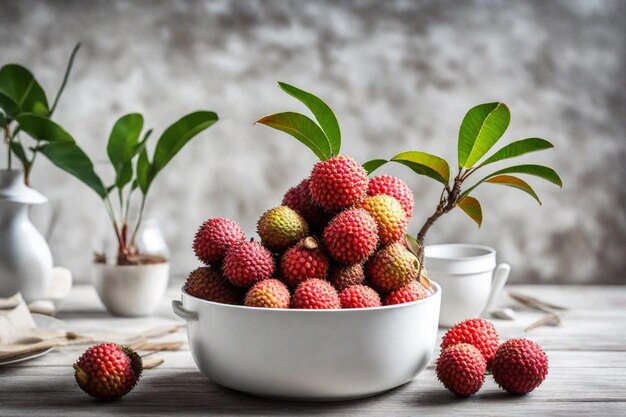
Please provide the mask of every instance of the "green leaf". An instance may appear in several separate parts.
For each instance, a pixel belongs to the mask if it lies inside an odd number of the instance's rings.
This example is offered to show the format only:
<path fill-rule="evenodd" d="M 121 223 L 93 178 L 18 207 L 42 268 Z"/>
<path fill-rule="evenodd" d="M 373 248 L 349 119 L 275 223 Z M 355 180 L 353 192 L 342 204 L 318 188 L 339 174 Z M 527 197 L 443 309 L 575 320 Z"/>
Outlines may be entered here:
<path fill-rule="evenodd" d="M 0 68 L 0 105 L 9 117 L 14 118 L 19 114 L 23 112 L 31 112 L 45 116 L 49 116 L 49 109 L 47 99 L 45 93 L 30 71 L 22 66 L 15 64 L 9 64 Z"/>
<path fill-rule="evenodd" d="M 498 184 L 511 187 L 522 190 L 532 196 L 540 205 L 542 204 L 539 198 L 535 192 L 530 185 L 521 179 L 517 177 L 508 175 L 499 175 L 486 180 L 485 183 Z"/>
<path fill-rule="evenodd" d="M 218 121 L 218 117 L 216 113 L 207 111 L 198 111 L 184 116 L 176 122 L 169 126 L 160 137 L 157 143 L 153 160 L 153 167 L 148 185 L 157 173 L 165 167 L 169 162 L 192 138 Z"/>
<path fill-rule="evenodd" d="M 447 186 L 449 184 L 450 170 L 448 163 L 443 159 L 434 155 L 417 151 L 409 151 L 398 154 L 390 160 L 392 161 L 400 163 L 410 168 L 418 174 L 427 176 L 436 180 Z"/>
<path fill-rule="evenodd" d="M 368 175 L 369 175 L 389 161 L 384 159 L 375 159 L 366 162 L 362 164 L 363 167 L 366 171 Z"/>
<path fill-rule="evenodd" d="M 539 165 L 526 164 L 528 165 L 519 165 L 506 168 L 493 173 L 485 177 L 461 194 L 462 197 L 470 194 L 477 186 L 491 178 L 504 174 L 509 174 L 513 173 L 522 174 L 526 174 L 536 176 L 552 183 L 562 188 L 562 182 L 558 174 L 551 168 Z"/>
<path fill-rule="evenodd" d="M 10 149 L 13 153 L 21 162 L 24 168 L 24 171 L 27 172 L 30 165 L 30 162 L 21 143 L 16 140 L 10 141 Z"/>
<path fill-rule="evenodd" d="M 316 96 L 308 92 L 299 89 L 283 82 L 278 82 L 281 89 L 300 101 L 308 107 L 315 117 L 324 133 L 329 143 L 330 147 L 331 155 L 337 155 L 340 153 L 341 141 L 341 134 L 339 125 L 335 115 L 330 107 L 322 100 Z"/>
<path fill-rule="evenodd" d="M 144 147 L 141 151 L 137 160 L 136 173 L 136 178 L 137 184 L 140 188 L 143 194 L 147 194 L 151 181 L 151 165 L 148 159 L 147 151 Z"/>
<path fill-rule="evenodd" d="M 136 150 L 139 144 L 139 139 L 143 126 L 143 115 L 136 113 L 132 113 L 123 116 L 117 120 L 113 127 L 108 140 L 107 151 L 110 160 L 116 172 L 116 179 L 115 183 L 118 188 L 123 188 L 126 184 L 132 180 L 132 166 L 131 162 L 136 154 Z"/>
<path fill-rule="evenodd" d="M 37 141 L 41 140 L 49 142 L 75 142 L 74 138 L 62 127 L 46 117 L 32 113 L 20 114 L 16 119 L 20 129 Z"/>
<path fill-rule="evenodd" d="M 50 112 L 50 117 L 54 113 L 60 98 L 64 90 L 70 75 L 75 57 L 79 49 L 80 49 L 81 43 L 77 43 L 71 53 L 66 69 L 62 83 L 53 102 Z"/>
<path fill-rule="evenodd" d="M 478 200 L 473 197 L 467 196 L 459 201 L 458 205 L 462 210 L 465 213 L 473 220 L 477 223 L 477 224 L 480 229 L 483 220 L 482 213 L 482 209 L 480 204 Z"/>
<path fill-rule="evenodd" d="M 40 147 L 39 151 L 47 157 L 53 164 L 72 175 L 87 185 L 92 189 L 103 199 L 108 195 L 108 192 L 99 176 L 95 173 L 93 163 L 77 144 L 73 142 L 50 142 Z"/>
<path fill-rule="evenodd" d="M 406 245 L 409 250 L 415 257 L 419 259 L 420 245 L 418 241 L 413 236 L 406 232 L 405 237 Z"/>
<path fill-rule="evenodd" d="M 494 102 L 479 105 L 469 110 L 462 122 L 459 133 L 458 148 L 458 160 L 459 166 L 466 168 L 470 168 L 483 157 L 502 136 L 508 127 L 510 120 L 510 112 L 506 105 L 503 103 Z"/>
<path fill-rule="evenodd" d="M 306 116 L 298 113 L 289 112 L 279 113 L 262 117 L 257 122 L 289 134 L 304 144 L 312 150 L 319 159 L 326 160 L 330 158 L 332 153 L 329 142 L 320 127 L 312 120 Z"/>
<path fill-rule="evenodd" d="M 505 146 L 496 152 L 490 157 L 480 164 L 480 167 L 502 160 L 517 157 L 532 152 L 540 151 L 545 149 L 554 148 L 554 145 L 548 141 L 540 138 L 529 138 L 513 142 Z"/>

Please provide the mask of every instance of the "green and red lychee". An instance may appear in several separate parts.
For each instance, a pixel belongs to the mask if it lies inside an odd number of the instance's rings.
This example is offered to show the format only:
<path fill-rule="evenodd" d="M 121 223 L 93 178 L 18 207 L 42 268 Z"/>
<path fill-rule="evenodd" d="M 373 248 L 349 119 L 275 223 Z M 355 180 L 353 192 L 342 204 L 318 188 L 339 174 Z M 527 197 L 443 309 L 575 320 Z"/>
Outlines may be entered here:
<path fill-rule="evenodd" d="M 366 276 L 371 284 L 380 291 L 385 293 L 397 290 L 417 279 L 419 263 L 416 257 L 408 250 L 404 244 L 396 242 L 379 249 L 369 260 L 366 265 Z"/>
<path fill-rule="evenodd" d="M 368 197 L 361 202 L 358 206 L 366 211 L 373 217 L 377 224 L 380 244 L 384 245 L 392 243 L 404 238 L 408 224 L 408 220 L 402 207 L 398 201 L 393 197 L 383 194 Z"/>
<path fill-rule="evenodd" d="M 272 253 L 265 247 L 258 242 L 248 241 L 232 247 L 227 253 L 224 260 L 223 271 L 227 279 L 234 285 L 238 287 L 247 288 L 264 279 L 271 278 L 276 270 Z"/>
<path fill-rule="evenodd" d="M 328 259 L 315 238 L 311 237 L 306 237 L 297 244 L 285 252 L 281 258 L 280 265 L 281 276 L 284 282 L 290 287 L 295 288 L 302 282 L 311 278 L 325 279 L 328 273 L 329 263 Z"/>
<path fill-rule="evenodd" d="M 355 285 L 363 284 L 365 277 L 362 264 L 358 263 L 359 264 L 345 265 L 336 265 L 332 267 L 328 279 L 339 292 L 350 286 Z"/>
<path fill-rule="evenodd" d="M 121 398 L 133 389 L 141 375 L 143 367 L 141 357 L 129 347 L 123 347 L 113 343 L 104 343 L 88 348 L 73 366 L 75 371 L 75 379 L 82 390 L 93 397 L 103 400 L 112 400 Z"/>
<path fill-rule="evenodd" d="M 313 278 L 303 282 L 296 288 L 292 297 L 292 307 L 298 309 L 337 309 L 341 308 L 341 303 L 336 290 L 328 281 Z"/>
<path fill-rule="evenodd" d="M 500 345 L 491 363 L 491 372 L 497 384 L 509 393 L 522 395 L 531 392 L 541 384 L 545 379 L 548 373 L 548 359 L 546 354 L 538 344 L 528 339 L 511 339 Z"/>
<path fill-rule="evenodd" d="M 380 297 L 378 293 L 370 287 L 363 285 L 352 285 L 340 292 L 339 296 L 342 308 L 361 308 L 378 307 L 382 305 Z"/>
<path fill-rule="evenodd" d="M 244 305 L 251 307 L 275 308 L 284 309 L 289 308 L 290 304 L 290 293 L 285 284 L 276 279 L 265 279 L 254 284 L 248 291 L 245 297 Z"/>
<path fill-rule="evenodd" d="M 380 175 L 370 179 L 368 187 L 367 194 L 371 196 L 382 194 L 394 197 L 401 205 L 405 212 L 406 218 L 410 220 L 413 214 L 414 200 L 413 194 L 407 184 L 399 178 L 388 175 Z"/>
<path fill-rule="evenodd" d="M 308 226 L 303 217 L 294 210 L 286 206 L 279 206 L 266 211 L 257 222 L 257 231 L 263 244 L 270 249 L 274 251 L 282 251 L 308 235 Z"/>
<path fill-rule="evenodd" d="M 339 155 L 326 160 L 317 162 L 312 171 L 309 185 L 312 198 L 316 204 L 329 211 L 333 212 L 353 206 L 361 201 L 366 195 L 368 184 L 367 172 L 356 160 L 344 155 Z"/>
<path fill-rule="evenodd" d="M 436 364 L 436 373 L 439 380 L 443 383 L 445 387 L 458 396 L 469 396 L 479 391 L 483 384 L 487 365 L 485 359 L 477 348 L 470 344 L 462 343 L 450 346 L 443 350 Z"/>
<path fill-rule="evenodd" d="M 377 246 L 379 240 L 376 222 L 372 216 L 363 209 L 358 208 L 343 211 L 334 218 L 333 218 L 324 231 L 323 236 L 323 241 L 329 253 L 336 261 L 346 264 L 353 264 L 361 262 L 367 259 L 373 252 Z"/>
<path fill-rule="evenodd" d="M 214 302 L 237 305 L 241 303 L 242 297 L 240 291 L 229 282 L 225 278 L 220 272 L 215 270 L 210 267 L 200 267 L 190 273 L 185 283 L 184 288 L 187 293 L 195 297 Z"/>
<path fill-rule="evenodd" d="M 429 292 L 422 284 L 417 281 L 411 281 L 410 283 L 400 288 L 389 293 L 385 299 L 384 302 L 385 305 L 392 305 L 406 303 L 420 300 L 429 296 Z"/>
<path fill-rule="evenodd" d="M 245 241 L 245 236 L 243 231 L 237 223 L 231 220 L 223 218 L 211 218 L 204 222 L 194 236 L 193 249 L 199 260 L 206 264 L 216 268 L 220 268 L 226 253 L 232 245 Z"/>

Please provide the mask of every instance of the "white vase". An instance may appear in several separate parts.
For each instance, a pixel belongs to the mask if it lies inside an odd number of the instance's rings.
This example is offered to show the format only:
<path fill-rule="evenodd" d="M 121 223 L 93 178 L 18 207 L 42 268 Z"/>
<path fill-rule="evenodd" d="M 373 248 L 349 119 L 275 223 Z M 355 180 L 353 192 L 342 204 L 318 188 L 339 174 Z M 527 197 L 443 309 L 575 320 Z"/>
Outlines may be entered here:
<path fill-rule="evenodd" d="M 46 298 L 51 284 L 53 267 L 51 252 L 45 240 L 29 219 L 28 214 L 30 205 L 46 203 L 47 199 L 40 193 L 25 185 L 23 179 L 23 172 L 15 170 L 0 170 L 0 297 L 7 297 L 19 292 L 27 302 Z"/>
<path fill-rule="evenodd" d="M 169 279 L 170 264 L 166 262 L 157 264 L 135 265 L 116 265 L 97 263 L 93 264 L 93 283 L 100 299 L 110 313 L 115 315 L 128 317 L 145 316 L 152 314 L 157 308 L 166 291 Z"/>

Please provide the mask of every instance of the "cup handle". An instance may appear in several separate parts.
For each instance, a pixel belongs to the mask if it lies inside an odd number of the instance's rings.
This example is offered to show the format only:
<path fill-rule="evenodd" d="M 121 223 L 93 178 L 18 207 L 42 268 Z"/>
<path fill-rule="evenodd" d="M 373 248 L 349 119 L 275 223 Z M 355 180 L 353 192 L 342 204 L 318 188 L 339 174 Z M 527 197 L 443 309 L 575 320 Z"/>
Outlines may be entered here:
<path fill-rule="evenodd" d="M 198 314 L 185 308 L 180 300 L 172 300 L 172 306 L 174 313 L 187 322 L 194 321 L 198 319 Z"/>
<path fill-rule="evenodd" d="M 488 313 L 492 309 L 493 305 L 497 299 L 499 294 L 505 285 L 508 279 L 511 268 L 509 264 L 501 263 L 496 267 L 492 281 L 491 291 L 484 310 L 483 309 L 483 313 Z"/>

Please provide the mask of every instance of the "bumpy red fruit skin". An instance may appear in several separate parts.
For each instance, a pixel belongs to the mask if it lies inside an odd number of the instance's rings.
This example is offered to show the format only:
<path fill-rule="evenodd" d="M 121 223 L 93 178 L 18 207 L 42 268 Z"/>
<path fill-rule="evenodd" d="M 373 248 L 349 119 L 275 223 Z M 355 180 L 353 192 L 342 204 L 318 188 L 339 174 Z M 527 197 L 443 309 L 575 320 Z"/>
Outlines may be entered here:
<path fill-rule="evenodd" d="M 368 258 L 374 251 L 378 243 L 378 230 L 375 220 L 364 209 L 351 209 L 342 212 L 335 217 L 329 224 L 324 231 L 323 236 L 323 240 L 330 255 L 339 262 L 346 264 L 353 264 L 361 262 Z"/>
<path fill-rule="evenodd" d="M 110 343 L 104 343 L 89 348 L 78 360 L 74 365 L 76 381 L 82 390 L 93 397 L 104 400 L 114 400 L 122 397 L 132 390 L 139 379 L 142 371 L 142 360 L 133 350 Z"/>
<path fill-rule="evenodd" d="M 534 342 L 527 339 L 511 339 L 501 345 L 494 357 L 491 364 L 491 372 L 496 382 L 501 387 L 510 393 L 523 395 L 532 391 L 540 385 L 545 379 L 548 373 L 548 360 L 547 356 L 540 346 Z"/>
<path fill-rule="evenodd" d="M 337 293 L 333 286 L 328 281 L 317 279 L 310 279 L 300 284 L 295 291 L 292 297 L 292 307 L 299 309 L 338 309 L 342 307 Z"/>
<path fill-rule="evenodd" d="M 417 279 L 418 269 L 418 259 L 401 243 L 395 242 L 380 249 L 370 258 L 366 265 L 366 276 L 374 287 L 382 292 L 390 292 L 398 289 Z"/>
<path fill-rule="evenodd" d="M 275 270 L 274 260 L 270 251 L 259 243 L 252 241 L 244 242 L 231 248 L 226 255 L 224 260 L 223 271 L 227 278 L 233 285 L 244 288 L 248 288 L 260 280 L 269 278 L 274 274 Z"/>
<path fill-rule="evenodd" d="M 250 288 L 245 297 L 244 305 L 251 307 L 278 308 L 285 309 L 290 307 L 290 294 L 288 288 L 281 282 L 275 279 L 267 279 L 259 282 Z"/>
<path fill-rule="evenodd" d="M 414 196 L 407 184 L 399 178 L 388 175 L 382 175 L 371 178 L 369 182 L 367 194 L 371 196 L 382 194 L 388 195 L 398 200 L 405 212 L 407 219 L 411 219 L 413 213 L 414 203 Z"/>
<path fill-rule="evenodd" d="M 282 205 L 289 207 L 297 212 L 306 220 L 313 232 L 321 231 L 332 217 L 332 215 L 314 202 L 311 196 L 310 189 L 310 182 L 308 178 L 305 178 L 295 187 L 290 188 L 285 194 L 282 201 Z"/>
<path fill-rule="evenodd" d="M 446 332 L 442 340 L 441 347 L 442 350 L 449 346 L 461 343 L 467 343 L 476 347 L 484 357 L 489 367 L 498 347 L 498 334 L 495 328 L 491 322 L 478 318 L 466 320 L 458 323 Z"/>
<path fill-rule="evenodd" d="M 205 221 L 196 233 L 193 244 L 193 249 L 196 255 L 203 263 L 211 265 L 217 268 L 221 267 L 225 255 L 232 245 L 245 241 L 245 236 L 243 231 L 237 223 L 231 220 L 222 218 L 213 218 Z"/>
<path fill-rule="evenodd" d="M 281 276 L 283 280 L 289 287 L 294 288 L 302 282 L 311 278 L 325 279 L 327 275 L 329 266 L 328 258 L 322 250 L 315 238 L 311 237 L 307 237 L 299 242 L 298 244 L 285 252 L 281 259 L 280 266 Z"/>
<path fill-rule="evenodd" d="M 392 305 L 406 303 L 416 301 L 425 298 L 429 296 L 429 294 L 425 287 L 417 281 L 411 281 L 410 283 L 388 294 L 384 301 L 384 305 Z"/>
<path fill-rule="evenodd" d="M 184 289 L 189 294 L 195 297 L 210 301 L 226 304 L 241 305 L 242 296 L 239 290 L 231 285 L 220 272 L 215 270 L 210 267 L 200 267 L 190 273 L 185 283 Z"/>
<path fill-rule="evenodd" d="M 361 308 L 378 307 L 382 305 L 381 302 L 380 297 L 376 291 L 369 287 L 364 285 L 353 285 L 343 290 L 339 295 L 342 308 Z"/>
<path fill-rule="evenodd" d="M 352 265 L 337 265 L 331 268 L 331 271 L 329 275 L 329 280 L 338 291 L 341 291 L 350 286 L 364 283 L 365 277 L 362 264 L 354 264 Z"/>
<path fill-rule="evenodd" d="M 354 205 L 364 198 L 366 194 L 368 183 L 367 173 L 360 164 L 350 157 L 343 155 L 338 155 L 327 160 L 316 163 L 311 174 L 310 181 L 310 189 L 313 200 L 320 206 L 329 211 L 334 211 L 346 208 Z"/>
<path fill-rule="evenodd" d="M 486 371 L 486 363 L 482 355 L 474 346 L 467 344 L 458 344 L 449 347 L 443 351 L 437 361 L 436 368 L 437 377 L 444 385 L 450 391 L 459 396 L 469 396 L 477 392 L 482 386 L 484 382 L 484 375 Z"/>
<path fill-rule="evenodd" d="M 396 199 L 388 195 L 381 194 L 368 197 L 359 203 L 359 207 L 365 209 L 375 220 L 377 224 L 380 244 L 384 245 L 404 239 L 408 223 L 408 220 L 402 207 Z"/>

